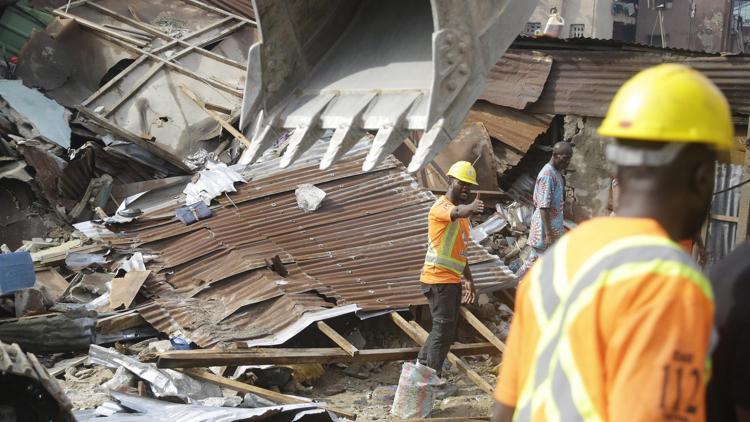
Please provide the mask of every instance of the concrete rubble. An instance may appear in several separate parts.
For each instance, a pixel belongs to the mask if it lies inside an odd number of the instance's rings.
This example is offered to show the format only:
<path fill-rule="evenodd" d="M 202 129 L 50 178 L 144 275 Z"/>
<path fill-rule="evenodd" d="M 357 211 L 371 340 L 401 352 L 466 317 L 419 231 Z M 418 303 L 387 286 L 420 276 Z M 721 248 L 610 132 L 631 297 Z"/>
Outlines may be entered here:
<path fill-rule="evenodd" d="M 567 176 L 566 226 L 605 212 L 609 178 L 595 131 L 608 95 L 580 98 L 581 80 L 564 65 L 577 60 L 596 70 L 609 68 L 600 48 L 624 60 L 605 88 L 644 66 L 672 57 L 708 69 L 716 80 L 736 67 L 750 67 L 747 57 L 689 54 L 644 47 L 638 51 L 596 40 L 571 41 L 518 38 L 489 74 L 489 83 L 451 143 L 418 171 L 409 174 L 407 166 L 419 152 L 421 132 L 403 129 L 397 143 L 374 162 L 368 158 L 374 133 L 347 132 L 346 147 L 331 158 L 332 133 L 314 129 L 302 139 L 287 130 L 264 144 L 265 154 L 246 165 L 249 141 L 239 129 L 246 86 L 249 48 L 258 38 L 252 7 L 225 0 L 183 0 L 180 6 L 142 0 L 67 2 L 43 1 L 51 20 L 46 29 L 32 33 L 18 55 L 19 65 L 0 82 L 0 302 L 0 342 L 0 364 L 3 377 L 13 373 L 5 356 L 23 357 L 34 370 L 21 375 L 46 390 L 43 410 L 79 420 L 308 420 L 366 420 L 384 417 L 390 409 L 402 361 L 414 359 L 419 349 L 419 329 L 398 322 L 407 315 L 418 328 L 429 323 L 417 281 L 425 252 L 426 217 L 432 203 L 447 189 L 446 169 L 458 159 L 475 163 L 485 213 L 472 219 L 469 258 L 479 293 L 477 303 L 463 309 L 459 339 L 452 351 L 463 363 L 447 371 L 449 381 L 459 386 L 457 396 L 438 399 L 433 416 L 484 417 L 491 403 L 485 387 L 493 384 L 511 320 L 517 271 L 531 250 L 528 241 L 536 173 L 549 159 L 553 143 L 562 139 L 575 143 L 579 156 Z M 722 85 L 738 110 L 748 111 L 746 82 Z M 722 173 L 727 185 L 742 175 L 728 167 Z M 730 248 L 723 239 L 713 241 L 717 250 Z"/>

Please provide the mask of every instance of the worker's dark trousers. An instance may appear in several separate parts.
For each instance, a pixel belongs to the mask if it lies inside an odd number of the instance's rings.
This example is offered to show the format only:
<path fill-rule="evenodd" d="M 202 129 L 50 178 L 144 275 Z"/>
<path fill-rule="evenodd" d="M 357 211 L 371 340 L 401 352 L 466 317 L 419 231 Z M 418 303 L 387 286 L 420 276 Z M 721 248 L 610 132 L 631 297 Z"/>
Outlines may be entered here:
<path fill-rule="evenodd" d="M 419 363 L 435 369 L 440 377 L 444 361 L 456 336 L 458 312 L 461 302 L 461 284 L 428 284 L 422 283 L 422 291 L 428 300 L 432 319 L 432 329 L 418 356 Z"/>

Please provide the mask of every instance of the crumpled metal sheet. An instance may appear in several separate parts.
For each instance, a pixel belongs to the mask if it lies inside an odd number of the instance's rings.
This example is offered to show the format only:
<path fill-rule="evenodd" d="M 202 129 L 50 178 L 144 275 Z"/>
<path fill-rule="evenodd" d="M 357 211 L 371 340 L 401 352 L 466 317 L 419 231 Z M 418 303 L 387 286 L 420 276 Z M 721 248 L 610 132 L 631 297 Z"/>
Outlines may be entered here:
<path fill-rule="evenodd" d="M 40 137 L 66 148 L 70 147 L 71 130 L 69 125 L 70 113 L 58 103 L 46 97 L 37 90 L 24 86 L 20 80 L 0 80 L 0 95 L 10 109 L 3 107 L 4 114 L 9 115 L 15 121 L 21 135 L 27 138 L 35 138 Z"/>
<path fill-rule="evenodd" d="M 183 191 L 186 195 L 186 204 L 194 204 L 202 200 L 206 205 L 210 205 L 211 200 L 225 192 L 235 192 L 234 184 L 238 182 L 245 182 L 244 178 L 238 172 L 222 163 L 208 162 L 205 170 L 200 171 L 198 177 L 197 181 L 188 184 Z"/>
<path fill-rule="evenodd" d="M 317 408 L 318 404 L 301 404 L 285 405 L 253 409 L 232 408 L 177 404 L 115 392 L 111 392 L 112 396 L 124 407 L 132 410 L 138 413 L 118 413 L 101 419 L 91 415 L 88 419 L 82 418 L 78 420 L 95 422 L 101 420 L 111 422 L 171 422 L 175 421 L 186 422 L 217 422 L 250 421 L 269 421 L 276 420 L 281 415 L 291 418 L 296 414 L 304 411 Z M 330 421 L 338 421 L 336 417 L 329 414 Z"/>
<path fill-rule="evenodd" d="M 508 51 L 489 72 L 484 90 L 478 99 L 488 101 L 497 105 L 510 107 L 523 110 L 528 104 L 536 102 L 542 93 L 554 61 L 551 56 L 537 52 L 514 52 Z"/>
<path fill-rule="evenodd" d="M 143 363 L 131 357 L 119 353 L 114 350 L 94 345 L 90 345 L 89 354 L 92 363 L 103 365 L 112 368 L 124 367 L 140 378 L 148 382 L 154 394 L 158 397 L 176 397 L 191 402 L 195 400 L 222 396 L 221 388 L 215 385 L 196 380 L 189 376 L 176 371 L 157 369 L 154 364 Z"/>
<path fill-rule="evenodd" d="M 506 107 L 499 106 L 485 102 L 477 102 L 469 113 L 467 123 L 482 122 L 492 138 L 510 147 L 517 152 L 524 154 L 528 151 L 538 137 L 549 129 L 553 116 L 545 114 L 535 114 Z M 513 165 L 518 164 L 514 161 Z"/>

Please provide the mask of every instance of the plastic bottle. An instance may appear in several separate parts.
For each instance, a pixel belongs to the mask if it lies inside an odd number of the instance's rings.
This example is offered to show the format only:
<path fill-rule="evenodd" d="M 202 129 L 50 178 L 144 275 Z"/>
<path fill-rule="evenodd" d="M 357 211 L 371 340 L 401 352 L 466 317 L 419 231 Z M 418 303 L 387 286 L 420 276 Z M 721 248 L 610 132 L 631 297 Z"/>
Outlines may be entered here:
<path fill-rule="evenodd" d="M 557 11 L 556 9 L 551 9 L 550 16 L 546 24 L 544 31 L 544 35 L 550 37 L 559 38 L 563 28 L 565 24 L 564 20 Z"/>

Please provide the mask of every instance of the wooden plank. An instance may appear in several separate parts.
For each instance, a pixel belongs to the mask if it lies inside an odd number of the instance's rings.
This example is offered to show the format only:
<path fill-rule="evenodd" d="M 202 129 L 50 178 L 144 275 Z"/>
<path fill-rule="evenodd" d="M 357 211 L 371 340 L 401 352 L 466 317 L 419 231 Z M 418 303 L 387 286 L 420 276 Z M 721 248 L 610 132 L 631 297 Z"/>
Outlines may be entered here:
<path fill-rule="evenodd" d="M 209 109 L 203 101 L 196 96 L 190 89 L 183 85 L 179 86 L 184 93 L 200 107 L 210 116 L 215 120 L 226 130 L 247 147 L 250 147 L 251 143 L 241 132 L 236 129 L 228 122 L 220 116 L 214 111 Z"/>
<path fill-rule="evenodd" d="M 69 368 L 78 366 L 82 364 L 89 358 L 87 354 L 83 356 L 77 357 L 65 360 L 57 363 L 51 368 L 47 369 L 47 371 L 51 377 L 56 377 L 62 374 Z"/>
<path fill-rule="evenodd" d="M 226 350 L 209 349 L 182 351 L 171 351 L 158 354 L 158 368 L 182 368 L 220 366 L 255 365 L 272 364 L 292 364 L 315 363 L 325 364 L 341 362 L 354 363 L 396 361 L 415 359 L 419 353 L 420 347 L 360 350 L 357 355 L 352 356 L 340 348 L 323 348 L 303 349 L 273 348 Z M 493 354 L 498 354 L 496 347 L 489 342 L 458 345 L 454 345 L 450 348 L 455 355 L 462 356 Z"/>
<path fill-rule="evenodd" d="M 351 356 L 359 355 L 359 350 L 331 327 L 323 321 L 318 321 L 317 326 L 319 330 Z"/>
<path fill-rule="evenodd" d="M 152 40 L 153 36 L 151 34 L 137 30 L 137 29 L 122 27 L 116 25 L 108 24 L 104 24 L 103 26 L 110 29 L 117 30 L 131 34 L 145 40 Z"/>
<path fill-rule="evenodd" d="M 717 214 L 710 214 L 710 219 L 713 220 L 725 222 L 736 223 L 740 222 L 739 221 L 739 217 L 733 216 L 729 216 Z"/>
<path fill-rule="evenodd" d="M 109 333 L 121 331 L 137 327 L 143 326 L 148 324 L 146 320 L 137 312 L 134 310 L 99 319 L 97 322 L 97 331 L 103 333 Z"/>
<path fill-rule="evenodd" d="M 134 143 L 155 155 L 163 159 L 186 173 L 192 173 L 192 170 L 183 163 L 181 159 L 174 155 L 153 144 L 153 142 L 124 129 L 107 120 L 102 118 L 92 111 L 85 107 L 76 105 L 76 109 L 98 125 L 108 130 L 114 134 Z"/>
<path fill-rule="evenodd" d="M 746 184 L 741 187 L 741 191 L 739 209 L 737 228 L 735 240 L 735 246 L 739 245 L 747 239 L 748 225 L 748 221 L 750 218 L 750 184 Z M 750 148 L 747 147 L 747 139 L 746 141 L 745 157 L 741 181 L 750 179 Z M 747 136 L 750 138 L 750 119 L 749 119 Z"/>
<path fill-rule="evenodd" d="M 145 281 L 151 273 L 150 269 L 145 271 L 129 271 L 122 277 L 116 277 L 112 279 L 110 293 L 110 310 L 118 309 L 122 305 L 124 310 L 129 308 L 139 291 Z"/>
<path fill-rule="evenodd" d="M 123 71 L 119 73 L 81 103 L 82 106 L 87 106 L 97 98 L 107 91 L 122 79 L 129 75 L 131 71 L 144 62 L 148 57 L 141 55 Z"/>
<path fill-rule="evenodd" d="M 244 393 L 252 393 L 277 403 L 286 404 L 311 403 L 313 400 L 306 398 L 289 396 L 259 387 L 226 378 L 207 371 L 192 369 L 177 369 L 182 372 L 194 378 L 208 382 L 225 388 Z M 348 411 L 326 406 L 324 408 L 340 416 L 350 419 L 355 419 L 356 415 Z"/>
<path fill-rule="evenodd" d="M 462 306 L 459 308 L 459 312 L 464 319 L 473 327 L 486 339 L 490 342 L 497 347 L 500 352 L 505 352 L 505 345 L 498 337 L 470 311 L 466 307 Z"/>
<path fill-rule="evenodd" d="M 156 54 L 166 50 L 178 44 L 188 47 L 187 50 L 191 50 L 196 47 L 201 47 L 238 30 L 247 23 L 236 24 L 224 30 L 218 35 L 209 40 L 205 40 L 198 44 L 190 44 L 187 41 L 232 21 L 237 18 L 227 17 L 191 33 L 180 39 L 175 38 L 156 29 L 152 26 L 120 14 L 99 4 L 92 2 L 88 2 L 87 6 L 127 24 L 140 29 L 150 34 L 170 42 L 153 50 L 152 53 Z M 210 51 L 199 49 L 198 53 L 229 65 L 245 70 L 247 68 L 242 64 L 233 60 Z M 175 59 L 172 56 L 170 60 Z"/>
<path fill-rule="evenodd" d="M 65 5 L 58 8 L 60 10 L 65 11 L 69 11 L 82 5 L 88 2 L 90 0 L 78 0 Z"/>
<path fill-rule="evenodd" d="M 472 189 L 472 194 L 478 193 L 482 196 L 492 197 L 507 198 L 511 198 L 506 192 L 502 191 L 477 190 Z M 445 194 L 447 191 L 447 189 L 433 188 L 428 189 L 434 193 Z"/>
<path fill-rule="evenodd" d="M 448 361 L 455 366 L 462 372 L 481 389 L 487 393 L 492 395 L 493 391 L 492 386 L 455 354 L 450 351 L 447 356 Z M 420 345 L 424 345 L 425 341 L 427 340 L 428 334 L 425 330 L 414 321 L 408 322 L 395 311 L 390 314 L 393 321 L 411 338 Z"/>
<path fill-rule="evenodd" d="M 57 16 L 73 20 L 79 24 L 96 30 L 104 34 L 106 34 L 121 41 L 126 42 L 138 47 L 145 47 L 150 43 L 143 40 L 130 37 L 131 36 L 124 35 L 116 31 L 112 30 L 81 17 L 70 14 L 58 9 L 57 9 L 52 12 Z"/>
<path fill-rule="evenodd" d="M 112 42 L 121 46 L 126 49 L 139 53 L 159 62 L 176 71 L 211 86 L 241 98 L 243 95 L 243 91 L 234 88 L 218 81 L 206 78 L 184 67 L 152 53 L 130 44 L 108 34 L 102 33 L 104 38 L 106 38 Z"/>
<path fill-rule="evenodd" d="M 244 21 L 255 26 L 257 26 L 256 22 L 243 16 L 233 14 L 228 11 L 222 9 L 217 7 L 212 6 L 202 2 L 194 0 L 181 0 L 186 3 L 187 3 L 204 10 L 213 12 L 240 20 Z"/>

